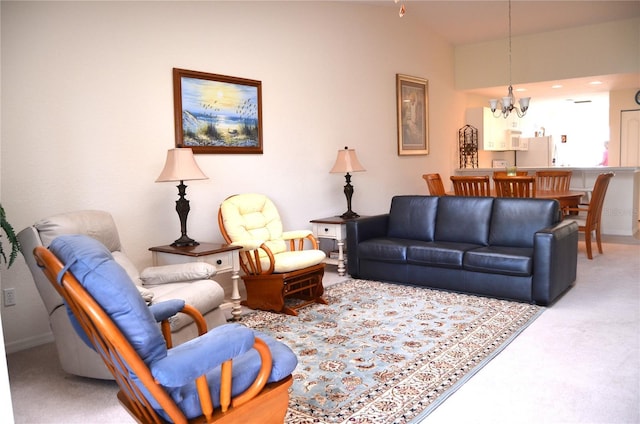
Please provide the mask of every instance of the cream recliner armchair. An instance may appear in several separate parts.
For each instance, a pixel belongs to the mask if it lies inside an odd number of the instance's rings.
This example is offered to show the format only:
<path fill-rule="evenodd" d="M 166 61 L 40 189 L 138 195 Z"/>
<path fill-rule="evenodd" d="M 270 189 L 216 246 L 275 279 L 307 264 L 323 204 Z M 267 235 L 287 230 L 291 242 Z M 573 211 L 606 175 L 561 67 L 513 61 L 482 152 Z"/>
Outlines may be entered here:
<path fill-rule="evenodd" d="M 18 235 L 22 252 L 47 311 L 61 366 L 67 373 L 92 378 L 113 379 L 99 355 L 88 347 L 76 334 L 67 315 L 67 310 L 61 297 L 51 285 L 35 260 L 33 250 L 38 246 L 48 247 L 52 240 L 62 234 L 84 234 L 98 240 L 108 248 L 117 263 L 122 266 L 135 284 L 143 299 L 150 304 L 172 299 L 181 299 L 201 312 L 209 329 L 227 322 L 224 313 L 220 307 L 224 300 L 224 291 L 218 283 L 210 279 L 216 272 L 215 266 L 203 262 L 155 267 L 151 267 L 139 272 L 123 251 L 115 223 L 111 215 L 105 211 L 86 210 L 60 214 L 46 218 L 23 230 Z M 170 319 L 171 338 L 175 346 L 198 336 L 198 331 L 194 322 L 186 315 L 181 313 Z"/>

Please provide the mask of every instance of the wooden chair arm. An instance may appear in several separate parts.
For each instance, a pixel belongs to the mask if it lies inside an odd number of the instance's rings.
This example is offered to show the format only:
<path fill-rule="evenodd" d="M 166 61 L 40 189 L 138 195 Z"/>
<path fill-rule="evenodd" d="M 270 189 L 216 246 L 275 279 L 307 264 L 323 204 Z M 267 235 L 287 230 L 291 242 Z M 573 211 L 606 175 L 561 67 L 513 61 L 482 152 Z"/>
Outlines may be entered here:
<path fill-rule="evenodd" d="M 245 250 L 240 252 L 241 261 L 241 265 L 245 273 L 252 275 L 259 275 L 272 274 L 275 266 L 275 258 L 270 248 L 263 242 L 259 247 L 253 250 Z M 263 271 L 260 258 L 260 248 L 264 251 L 269 259 L 270 267 Z"/>
<path fill-rule="evenodd" d="M 269 377 L 271 373 L 272 363 L 272 356 L 269 347 L 262 339 L 256 337 L 255 342 L 253 347 L 258 351 L 261 361 L 261 367 L 252 385 L 243 393 L 235 397 L 232 401 L 232 406 L 235 407 L 239 406 L 251 400 L 259 394 L 267 383 Z"/>
<path fill-rule="evenodd" d="M 256 377 L 250 387 L 243 392 L 232 399 L 231 397 L 232 381 L 232 360 L 228 360 L 221 365 L 220 398 L 221 412 L 228 412 L 229 407 L 237 407 L 251 400 L 257 396 L 266 385 L 271 372 L 272 364 L 272 358 L 270 350 L 268 346 L 262 339 L 256 338 L 253 348 L 257 350 L 261 360 L 261 367 Z M 213 412 L 213 407 L 206 378 L 204 375 L 197 378 L 196 383 L 197 390 L 204 416 L 209 420 Z"/>
<path fill-rule="evenodd" d="M 316 238 L 312 234 L 308 234 L 303 237 L 284 239 L 289 241 L 289 250 L 294 251 L 298 251 L 305 250 L 304 244 L 307 239 L 311 244 L 311 249 L 318 249 L 318 244 Z"/>
<path fill-rule="evenodd" d="M 190 305 L 185 304 L 181 312 L 186 314 L 190 316 L 194 321 L 198 330 L 198 335 L 202 335 L 208 332 L 207 324 L 205 320 L 201 313 L 194 307 Z M 161 329 L 167 348 L 169 349 L 173 348 L 170 324 L 168 320 L 163 320 L 161 323 Z"/>

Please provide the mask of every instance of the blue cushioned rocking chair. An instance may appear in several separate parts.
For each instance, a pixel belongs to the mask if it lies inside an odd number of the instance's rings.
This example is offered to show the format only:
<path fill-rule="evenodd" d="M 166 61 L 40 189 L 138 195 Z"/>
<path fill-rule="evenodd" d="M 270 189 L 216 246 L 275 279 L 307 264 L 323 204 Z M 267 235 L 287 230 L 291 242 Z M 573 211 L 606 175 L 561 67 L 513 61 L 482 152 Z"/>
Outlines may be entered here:
<path fill-rule="evenodd" d="M 64 299 L 75 327 L 86 342 L 101 355 L 120 387 L 118 399 L 136 420 L 143 423 L 187 422 L 260 423 L 282 423 L 286 414 L 293 371 L 298 363 L 295 354 L 285 345 L 239 324 L 222 325 L 207 332 L 206 325 L 197 311 L 181 300 L 169 301 L 148 308 L 134 284 L 101 243 L 83 234 L 57 237 L 48 248 L 36 247 L 34 254 L 48 278 Z M 186 313 L 197 322 L 201 335 L 195 339 L 173 348 L 170 341 L 162 337 L 170 334 L 167 319 L 179 312 Z"/>

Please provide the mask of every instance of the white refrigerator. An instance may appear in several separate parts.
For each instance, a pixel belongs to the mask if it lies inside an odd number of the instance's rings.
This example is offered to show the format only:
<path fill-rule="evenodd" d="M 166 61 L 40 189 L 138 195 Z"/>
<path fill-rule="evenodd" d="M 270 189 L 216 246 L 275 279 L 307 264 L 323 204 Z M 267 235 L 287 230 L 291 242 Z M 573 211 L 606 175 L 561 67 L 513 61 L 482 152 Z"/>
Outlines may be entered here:
<path fill-rule="evenodd" d="M 549 167 L 554 166 L 555 147 L 551 136 L 546 136 L 542 137 L 520 138 L 520 146 L 527 146 L 527 150 L 522 150 L 516 151 L 516 167 Z"/>

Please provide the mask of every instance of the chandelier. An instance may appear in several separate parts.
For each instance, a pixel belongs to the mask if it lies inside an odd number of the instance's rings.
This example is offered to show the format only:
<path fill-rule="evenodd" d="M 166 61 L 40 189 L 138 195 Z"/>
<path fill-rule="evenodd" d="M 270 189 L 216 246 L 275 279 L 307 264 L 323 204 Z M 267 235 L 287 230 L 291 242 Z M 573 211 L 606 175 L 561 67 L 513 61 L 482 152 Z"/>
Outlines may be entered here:
<path fill-rule="evenodd" d="M 515 111 L 520 118 L 524 117 L 528 109 L 529 105 L 530 97 L 521 98 L 519 101 L 520 109 L 515 105 L 516 101 L 511 83 L 512 79 L 512 60 L 511 56 L 512 46 L 511 23 L 511 0 L 509 0 L 509 50 L 509 82 L 508 93 L 506 97 L 503 97 L 501 101 L 497 99 L 490 99 L 489 102 L 491 110 L 495 118 L 502 116 L 506 119 L 509 115 L 509 114 Z"/>

